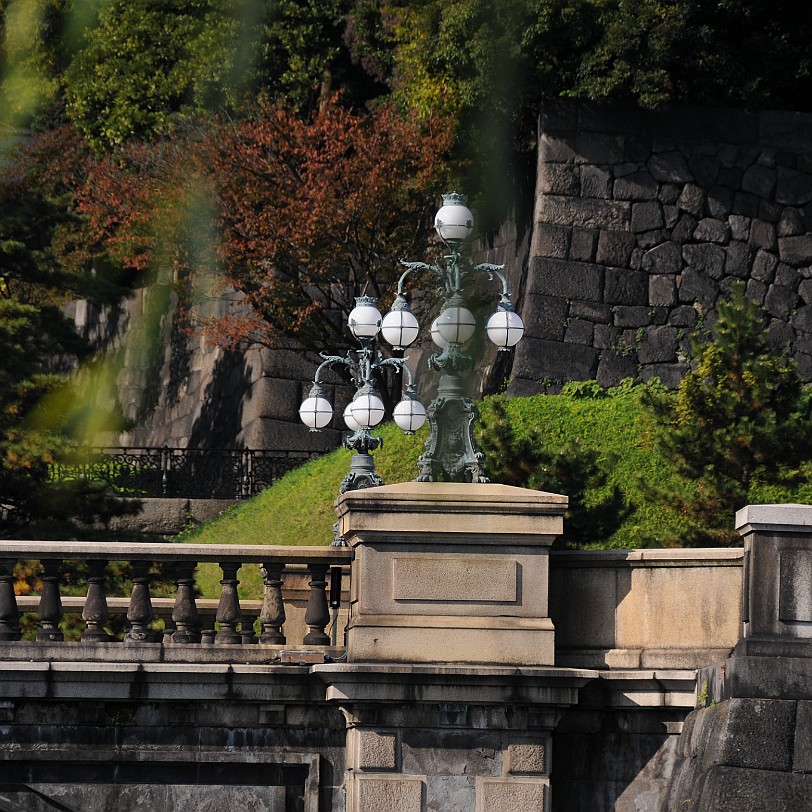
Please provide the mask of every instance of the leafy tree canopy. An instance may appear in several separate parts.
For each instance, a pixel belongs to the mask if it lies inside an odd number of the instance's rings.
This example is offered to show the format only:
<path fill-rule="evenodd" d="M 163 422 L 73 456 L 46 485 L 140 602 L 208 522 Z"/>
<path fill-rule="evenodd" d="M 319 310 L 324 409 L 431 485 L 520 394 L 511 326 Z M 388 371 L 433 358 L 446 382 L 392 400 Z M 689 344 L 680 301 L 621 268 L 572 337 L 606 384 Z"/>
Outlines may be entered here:
<path fill-rule="evenodd" d="M 164 0 L 109 0 L 100 7 L 97 25 L 85 28 L 83 41 L 64 73 L 67 114 L 98 150 L 110 149 L 133 138 L 143 140 L 166 135 L 204 113 L 228 112 L 245 114 L 245 102 L 255 100 L 259 91 L 284 99 L 306 112 L 334 86 L 357 92 L 365 99 L 375 85 L 361 69 L 354 66 L 343 38 L 348 0 L 190 0 L 184 3 L 169 3 Z"/>
<path fill-rule="evenodd" d="M 394 0 L 359 0 L 352 14 L 357 54 L 389 79 L 396 92 L 416 101 L 416 110 L 426 101 L 494 109 L 521 106 L 524 102 L 567 95 L 601 98 L 616 96 L 631 97 L 647 108 L 678 100 L 683 101 L 809 109 L 812 80 L 812 23 L 805 0 L 781 0 L 769 5 L 752 0 L 461 0 L 454 4 L 425 0 L 407 4 Z M 375 8 L 378 26 L 369 22 Z"/>
<path fill-rule="evenodd" d="M 744 284 L 735 285 L 730 300 L 719 304 L 713 340 L 695 339 L 696 366 L 684 377 L 676 394 L 651 386 L 644 401 L 652 414 L 655 434 L 666 457 L 672 462 L 683 483 L 692 483 L 692 489 L 682 488 L 653 492 L 653 496 L 700 522 L 703 528 L 692 543 L 737 543 L 731 520 L 734 511 L 746 504 L 751 487 L 757 483 L 776 483 L 804 476 L 800 468 L 812 454 L 812 390 L 802 386 L 793 362 L 776 356 L 768 344 L 763 314 L 756 304 L 745 297 Z"/>
<path fill-rule="evenodd" d="M 192 0 L 186 3 L 169 3 L 156 0 L 111 0 L 101 6 L 97 25 L 86 29 L 82 46 L 71 62 L 64 76 L 68 115 L 97 148 L 115 146 L 133 138 L 148 138 L 172 132 L 180 116 L 211 106 L 233 103 L 243 84 L 250 81 L 256 57 L 258 32 L 252 15 L 239 14 L 250 10 L 250 3 L 243 8 L 218 0 Z"/>
<path fill-rule="evenodd" d="M 7 174 L 0 182 L 0 356 L 4 360 L 0 369 L 0 503 L 3 509 L 0 532 L 36 519 L 79 517 L 87 520 L 127 509 L 110 500 L 102 489 L 86 483 L 59 485 L 50 480 L 48 466 L 69 449 L 70 441 L 63 421 L 38 422 L 31 419 L 38 402 L 65 385 L 64 372 L 87 353 L 87 347 L 64 314 L 62 306 L 68 298 L 87 297 L 97 302 L 112 302 L 120 293 L 118 286 L 103 276 L 80 272 L 85 258 L 66 227 L 72 216 L 64 207 L 65 173 L 69 160 L 57 169 L 54 165 L 56 144 L 62 161 L 72 145 L 48 135 L 34 142 L 20 159 L 15 173 Z"/>
<path fill-rule="evenodd" d="M 303 120 L 284 105 L 262 105 L 258 118 L 237 127 L 224 127 L 210 140 L 211 158 L 222 226 L 221 259 L 227 281 L 243 294 L 252 311 L 249 319 L 225 325 L 231 340 L 249 338 L 273 345 L 285 340 L 309 349 L 344 346 L 346 317 L 361 293 L 381 298 L 402 271 L 398 259 L 422 255 L 428 234 L 428 208 L 444 186 L 446 165 L 443 160 L 451 139 L 446 121 L 432 119 L 419 123 L 405 119 L 393 106 L 378 107 L 369 114 L 350 113 L 334 97 L 323 104 L 309 119 Z"/>
<path fill-rule="evenodd" d="M 205 328 L 212 339 L 227 345 L 254 343 L 318 350 L 346 346 L 346 317 L 361 293 L 382 297 L 402 270 L 399 258 L 423 255 L 429 233 L 429 207 L 445 184 L 450 130 L 447 120 L 428 119 L 420 123 L 406 119 L 391 104 L 366 112 L 351 112 L 331 95 L 306 119 L 294 107 L 266 100 L 258 105 L 253 116 L 241 122 L 223 121 L 201 139 L 179 139 L 151 144 L 132 143 L 115 155 L 96 159 L 76 196 L 77 208 L 87 219 L 87 231 L 119 264 L 136 271 L 168 271 L 188 293 L 193 282 L 198 293 L 220 297 L 227 288 L 242 294 L 241 307 L 227 316 L 209 319 Z"/>

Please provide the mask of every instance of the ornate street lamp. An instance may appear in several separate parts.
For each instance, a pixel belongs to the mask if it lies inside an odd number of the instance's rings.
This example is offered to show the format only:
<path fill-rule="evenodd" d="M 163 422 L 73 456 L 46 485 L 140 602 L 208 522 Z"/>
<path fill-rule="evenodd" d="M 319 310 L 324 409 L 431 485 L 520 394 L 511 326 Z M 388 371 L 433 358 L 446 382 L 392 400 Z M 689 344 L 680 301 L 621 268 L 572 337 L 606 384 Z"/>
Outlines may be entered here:
<path fill-rule="evenodd" d="M 437 266 L 419 262 L 402 262 L 406 269 L 399 280 L 396 298 L 390 311 L 382 321 L 382 336 L 396 348 L 404 348 L 414 342 L 419 331 L 417 319 L 409 310 L 403 291 L 404 281 L 413 272 L 427 270 L 440 278 L 444 285 L 444 299 L 440 313 L 431 325 L 431 337 L 440 350 L 429 357 L 429 368 L 442 372 L 436 396 L 427 410 L 430 432 L 425 453 L 418 459 L 418 481 L 441 479 L 486 482 L 481 455 L 476 449 L 471 428 L 478 413 L 475 404 L 468 394 L 467 380 L 474 360 L 462 350 L 476 332 L 476 318 L 466 305 L 463 289 L 477 274 L 486 273 L 490 281 L 497 277 L 501 284 L 501 297 L 496 310 L 487 321 L 486 334 L 500 351 L 509 351 L 521 338 L 525 328 L 510 299 L 508 282 L 502 270 L 505 266 L 486 263 L 476 265 L 460 251 L 473 233 L 473 216 L 463 196 L 453 193 L 443 196 L 443 206 L 437 213 L 434 224 L 438 235 L 450 251 Z"/>
<path fill-rule="evenodd" d="M 309 396 L 302 403 L 299 410 L 301 420 L 314 432 L 326 427 L 332 419 L 333 409 L 326 397 L 320 378 L 324 369 L 337 365 L 346 367 L 357 390 L 353 399 L 344 410 L 344 421 L 352 434 L 345 438 L 344 445 L 356 452 L 353 456 L 349 472 L 340 485 L 340 493 L 384 484 L 375 471 L 372 451 L 383 445 L 382 437 L 371 432 L 385 417 L 385 408 L 375 384 L 377 372 L 388 365 L 406 371 L 408 383 L 404 397 L 394 408 L 393 417 L 397 425 L 407 434 L 412 434 L 425 424 L 426 411 L 416 394 L 412 376 L 404 358 L 384 358 L 373 350 L 372 344 L 382 327 L 382 316 L 375 306 L 376 299 L 366 296 L 356 298 L 356 306 L 348 316 L 348 326 L 361 347 L 356 350 L 348 350 L 345 356 L 320 354 L 324 360 L 317 369 Z"/>

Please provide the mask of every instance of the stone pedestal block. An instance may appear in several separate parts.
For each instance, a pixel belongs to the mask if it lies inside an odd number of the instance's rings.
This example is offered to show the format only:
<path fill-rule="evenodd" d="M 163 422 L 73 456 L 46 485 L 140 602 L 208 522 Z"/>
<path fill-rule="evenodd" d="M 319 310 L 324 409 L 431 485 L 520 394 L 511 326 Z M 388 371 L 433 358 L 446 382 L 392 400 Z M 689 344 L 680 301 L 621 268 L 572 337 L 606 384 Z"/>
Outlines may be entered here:
<path fill-rule="evenodd" d="M 478 663 L 500 665 L 553 665 L 554 629 L 548 613 L 549 546 L 560 532 L 568 500 L 563 496 L 493 484 L 407 483 L 346 493 L 337 502 L 340 530 L 355 553 L 347 643 L 349 662 Z"/>
<path fill-rule="evenodd" d="M 812 657 L 812 505 L 750 505 L 736 512 L 736 527 L 744 537 L 743 634 L 735 653 L 741 655 L 797 657 Z"/>

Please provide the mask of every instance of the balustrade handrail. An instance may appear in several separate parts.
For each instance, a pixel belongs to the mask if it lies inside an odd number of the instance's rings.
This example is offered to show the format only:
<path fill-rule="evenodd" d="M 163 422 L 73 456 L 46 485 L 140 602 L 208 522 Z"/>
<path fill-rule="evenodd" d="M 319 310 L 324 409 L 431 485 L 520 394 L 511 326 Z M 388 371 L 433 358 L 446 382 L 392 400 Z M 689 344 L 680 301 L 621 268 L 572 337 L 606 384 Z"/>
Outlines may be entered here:
<path fill-rule="evenodd" d="M 243 545 L 171 543 L 131 543 L 118 541 L 104 542 L 1 540 L 0 545 L 0 559 L 9 558 L 47 560 L 60 560 L 149 561 L 158 563 L 168 561 L 191 560 L 200 563 L 238 562 L 247 563 L 283 562 L 293 564 L 306 564 L 315 561 L 329 565 L 340 565 L 349 563 L 353 557 L 353 551 L 345 547 L 323 546 Z"/>
<path fill-rule="evenodd" d="M 133 566 L 133 585 L 126 612 L 128 624 L 123 644 L 160 643 L 181 651 L 190 644 L 209 643 L 222 647 L 252 643 L 279 647 L 288 643 L 283 628 L 286 618 L 283 590 L 286 576 L 294 574 L 290 567 L 305 566 L 309 577 L 309 591 L 304 621 L 308 629 L 302 640 L 302 646 L 326 648 L 335 643 L 337 611 L 341 600 L 342 574 L 354 557 L 351 549 L 336 547 L 308 547 L 167 543 L 88 542 L 0 540 L 0 641 L 15 644 L 21 640 L 20 609 L 14 587 L 15 561 L 37 559 L 43 563 L 42 585 L 37 606 L 37 643 L 64 643 L 64 634 L 60 627 L 64 614 L 60 590 L 60 569 L 64 561 L 88 561 L 88 587 L 81 614 L 86 626 L 81 635 L 82 643 L 113 643 L 107 628 L 110 613 L 105 587 L 105 569 L 109 561 L 129 561 Z M 151 594 L 149 567 L 157 562 L 173 564 L 176 595 L 161 640 L 151 626 L 156 615 Z M 203 621 L 210 617 L 207 611 L 199 613 L 195 594 L 195 569 L 198 563 L 217 563 L 222 570 L 221 591 L 213 623 L 203 630 Z M 260 564 L 264 588 L 259 617 L 262 631 L 258 641 L 253 630 L 257 606 L 240 605 L 237 572 L 245 564 Z M 325 633 L 333 606 L 333 639 Z M 207 654 L 197 652 L 197 662 Z M 330 605 L 327 599 L 329 570 Z"/>

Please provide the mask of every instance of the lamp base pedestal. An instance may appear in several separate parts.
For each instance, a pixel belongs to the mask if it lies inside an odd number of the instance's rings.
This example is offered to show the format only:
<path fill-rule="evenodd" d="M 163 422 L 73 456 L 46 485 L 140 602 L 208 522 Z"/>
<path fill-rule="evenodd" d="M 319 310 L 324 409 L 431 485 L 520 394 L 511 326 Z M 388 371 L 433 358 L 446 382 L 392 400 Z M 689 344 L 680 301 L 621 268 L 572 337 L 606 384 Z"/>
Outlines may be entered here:
<path fill-rule="evenodd" d="M 375 471 L 374 460 L 370 453 L 355 453 L 352 458 L 349 472 L 344 478 L 339 489 L 340 494 L 350 491 L 379 486 L 385 484 Z"/>
<path fill-rule="evenodd" d="M 456 374 L 445 374 L 440 379 L 437 395 L 426 411 L 431 432 L 426 443 L 426 452 L 418 458 L 418 476 L 416 482 L 437 481 L 488 483 L 483 468 L 483 455 L 476 450 L 473 434 L 473 424 L 479 414 L 474 402 L 467 394 L 464 378 Z"/>

